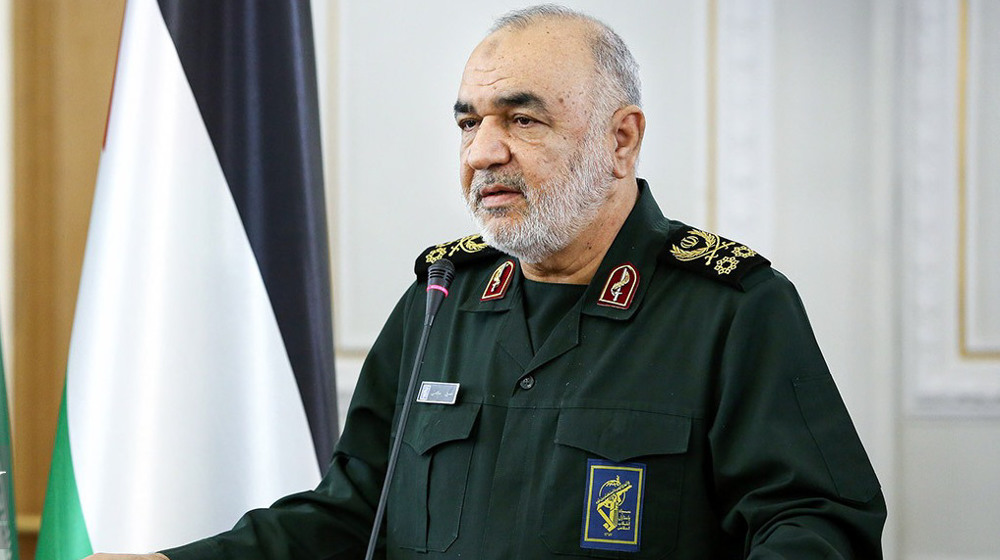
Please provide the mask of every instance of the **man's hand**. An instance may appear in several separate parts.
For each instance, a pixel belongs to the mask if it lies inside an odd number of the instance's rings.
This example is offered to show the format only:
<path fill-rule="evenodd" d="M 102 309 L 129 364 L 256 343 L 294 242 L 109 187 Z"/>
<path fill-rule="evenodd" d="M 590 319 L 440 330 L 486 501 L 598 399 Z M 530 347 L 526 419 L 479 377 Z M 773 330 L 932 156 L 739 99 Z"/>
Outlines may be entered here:
<path fill-rule="evenodd" d="M 85 558 L 84 560 L 169 560 L 166 556 L 160 553 L 142 554 L 120 554 L 98 553 Z"/>

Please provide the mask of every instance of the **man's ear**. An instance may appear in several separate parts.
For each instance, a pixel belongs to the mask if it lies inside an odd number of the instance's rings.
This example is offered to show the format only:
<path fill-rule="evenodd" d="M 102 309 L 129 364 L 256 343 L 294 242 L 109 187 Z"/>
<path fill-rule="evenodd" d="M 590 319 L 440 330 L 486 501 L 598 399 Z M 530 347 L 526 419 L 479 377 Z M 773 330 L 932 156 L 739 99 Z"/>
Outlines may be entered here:
<path fill-rule="evenodd" d="M 612 128 L 615 139 L 615 147 L 613 157 L 613 171 L 616 178 L 620 179 L 630 176 L 634 171 L 639 154 L 645 127 L 645 119 L 644 114 L 638 106 L 631 105 L 618 109 L 612 117 Z"/>

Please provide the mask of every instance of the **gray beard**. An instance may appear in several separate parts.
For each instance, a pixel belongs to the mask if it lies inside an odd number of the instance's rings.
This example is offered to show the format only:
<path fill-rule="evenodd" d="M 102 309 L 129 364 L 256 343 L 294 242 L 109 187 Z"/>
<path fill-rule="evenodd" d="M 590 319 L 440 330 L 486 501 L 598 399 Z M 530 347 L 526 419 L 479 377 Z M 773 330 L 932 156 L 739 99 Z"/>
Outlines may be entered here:
<path fill-rule="evenodd" d="M 570 159 L 566 170 L 547 182 L 537 186 L 528 186 L 520 172 L 476 171 L 465 202 L 485 241 L 490 245 L 527 263 L 538 263 L 564 249 L 587 227 L 592 224 L 609 195 L 614 178 L 610 163 L 606 158 L 599 134 L 589 133 L 576 154 Z M 512 215 L 521 211 L 502 208 L 493 209 L 481 207 L 481 190 L 499 183 L 523 193 L 526 201 L 526 206 L 519 220 Z M 513 220 L 499 221 L 508 216 Z"/>

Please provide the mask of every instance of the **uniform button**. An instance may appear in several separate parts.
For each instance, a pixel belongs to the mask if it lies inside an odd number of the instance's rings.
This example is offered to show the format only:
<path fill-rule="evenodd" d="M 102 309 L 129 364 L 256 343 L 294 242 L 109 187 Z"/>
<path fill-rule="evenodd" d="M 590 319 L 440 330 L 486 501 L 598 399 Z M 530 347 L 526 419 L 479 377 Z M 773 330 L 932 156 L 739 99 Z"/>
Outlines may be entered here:
<path fill-rule="evenodd" d="M 535 384 L 535 380 L 531 374 L 522 378 L 519 383 L 520 387 L 524 390 L 528 390 L 532 389 Z"/>

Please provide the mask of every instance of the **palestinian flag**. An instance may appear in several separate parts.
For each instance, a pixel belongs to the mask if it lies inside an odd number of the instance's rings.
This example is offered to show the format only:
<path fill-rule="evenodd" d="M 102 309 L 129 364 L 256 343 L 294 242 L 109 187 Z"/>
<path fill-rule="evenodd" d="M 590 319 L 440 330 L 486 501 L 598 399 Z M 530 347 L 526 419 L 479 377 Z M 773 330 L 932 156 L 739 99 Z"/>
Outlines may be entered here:
<path fill-rule="evenodd" d="M 128 0 L 72 335 L 65 388 L 38 546 L 38 559 L 75 559 L 96 551 L 144 552 L 181 544 L 230 528 L 244 511 L 268 505 L 283 495 L 316 486 L 331 454 L 337 431 L 329 267 L 316 80 L 309 1 Z"/>

